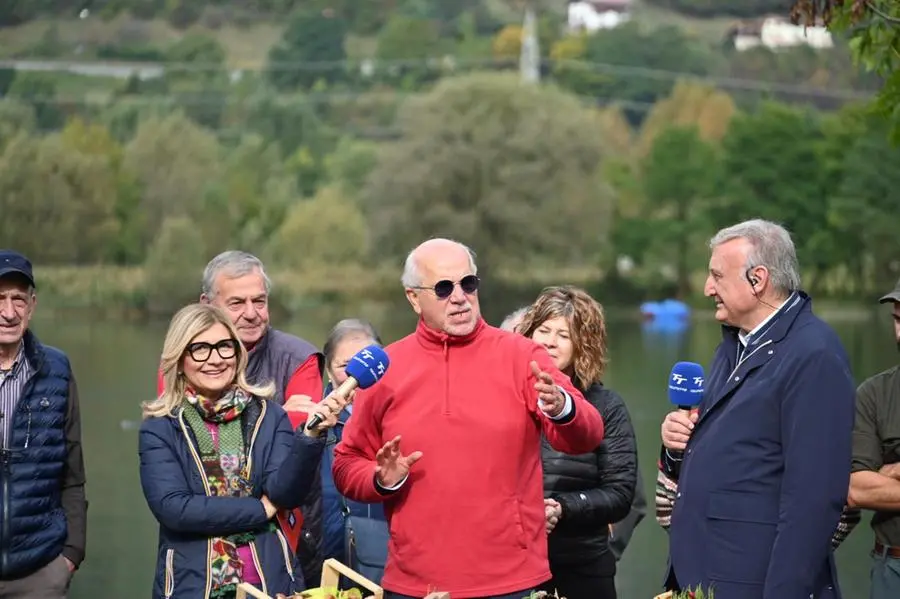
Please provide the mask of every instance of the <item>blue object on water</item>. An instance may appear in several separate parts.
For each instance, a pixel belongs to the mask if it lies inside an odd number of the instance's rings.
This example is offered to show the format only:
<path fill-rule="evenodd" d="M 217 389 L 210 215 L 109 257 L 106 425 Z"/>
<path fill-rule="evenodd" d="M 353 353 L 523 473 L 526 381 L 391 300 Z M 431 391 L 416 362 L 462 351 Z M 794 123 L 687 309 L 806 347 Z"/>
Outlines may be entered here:
<path fill-rule="evenodd" d="M 691 313 L 690 307 L 683 302 L 673 299 L 666 299 L 659 302 L 646 302 L 640 305 L 640 311 L 644 320 L 643 328 L 647 331 L 666 333 L 676 333 L 684 331 L 688 326 Z"/>

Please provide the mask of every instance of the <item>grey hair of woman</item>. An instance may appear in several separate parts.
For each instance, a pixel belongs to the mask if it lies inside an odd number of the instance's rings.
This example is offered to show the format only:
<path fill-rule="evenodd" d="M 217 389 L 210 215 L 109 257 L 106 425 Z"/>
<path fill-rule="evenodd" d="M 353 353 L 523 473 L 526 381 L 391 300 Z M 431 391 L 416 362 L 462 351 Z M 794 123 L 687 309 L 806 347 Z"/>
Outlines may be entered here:
<path fill-rule="evenodd" d="M 500 329 L 512 332 L 517 332 L 516 330 L 518 326 L 522 321 L 523 317 L 530 307 L 531 306 L 524 306 L 511 313 L 504 319 L 500 325 Z"/>
<path fill-rule="evenodd" d="M 354 337 L 365 337 L 381 346 L 383 343 L 375 328 L 369 322 L 362 319 L 352 318 L 342 320 L 335 324 L 329 333 L 323 348 L 326 369 L 330 367 L 334 358 L 335 353 L 340 343 L 346 339 Z"/>

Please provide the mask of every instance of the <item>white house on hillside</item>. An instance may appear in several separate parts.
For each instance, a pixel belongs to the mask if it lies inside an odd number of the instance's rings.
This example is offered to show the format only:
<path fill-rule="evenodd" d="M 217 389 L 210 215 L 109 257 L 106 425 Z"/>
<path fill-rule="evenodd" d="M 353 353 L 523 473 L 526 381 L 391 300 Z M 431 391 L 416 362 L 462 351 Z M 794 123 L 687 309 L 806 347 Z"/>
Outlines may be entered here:
<path fill-rule="evenodd" d="M 833 48 L 833 38 L 826 28 L 820 25 L 809 27 L 794 25 L 788 20 L 782 17 L 771 16 L 757 21 L 740 23 L 729 32 L 729 36 L 733 41 L 735 49 L 739 51 L 744 51 L 757 46 L 763 46 L 773 50 L 804 45 L 817 49 Z"/>
<path fill-rule="evenodd" d="M 631 0 L 570 0 L 567 9 L 567 24 L 570 32 L 583 32 L 591 33 L 600 29 L 611 29 L 627 21 L 630 17 Z"/>

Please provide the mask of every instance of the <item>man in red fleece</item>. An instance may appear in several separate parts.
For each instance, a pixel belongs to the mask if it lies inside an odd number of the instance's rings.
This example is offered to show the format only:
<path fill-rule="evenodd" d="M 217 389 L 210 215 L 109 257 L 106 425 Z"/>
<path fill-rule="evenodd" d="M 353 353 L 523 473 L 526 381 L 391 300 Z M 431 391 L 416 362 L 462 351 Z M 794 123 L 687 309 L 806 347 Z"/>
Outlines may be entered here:
<path fill-rule="evenodd" d="M 333 474 L 338 491 L 357 501 L 384 502 L 390 529 L 389 554 L 382 583 L 389 599 L 421 598 L 431 590 L 449 592 L 452 598 L 520 598 L 551 577 L 548 565 L 540 455 L 542 431 L 555 449 L 572 454 L 591 452 L 603 440 L 603 423 L 599 414 L 554 366 L 546 350 L 526 338 L 487 325 L 481 317 L 477 292 L 479 284 L 473 252 L 463 245 L 446 239 L 431 239 L 413 250 L 407 259 L 402 279 L 407 298 L 420 319 L 415 332 L 386 348 L 392 364 L 382 382 L 357 394 L 354 412 L 335 451 Z"/>

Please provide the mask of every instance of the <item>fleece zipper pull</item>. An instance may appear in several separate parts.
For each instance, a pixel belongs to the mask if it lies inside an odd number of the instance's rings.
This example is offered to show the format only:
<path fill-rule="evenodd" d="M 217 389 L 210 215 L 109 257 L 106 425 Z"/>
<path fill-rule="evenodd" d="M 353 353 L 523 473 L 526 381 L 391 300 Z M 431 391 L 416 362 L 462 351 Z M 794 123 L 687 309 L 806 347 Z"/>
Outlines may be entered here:
<path fill-rule="evenodd" d="M 442 410 L 443 415 L 450 415 L 450 380 L 449 357 L 449 344 L 446 338 L 443 343 L 443 352 L 442 350 L 444 366 L 444 390 Z"/>

